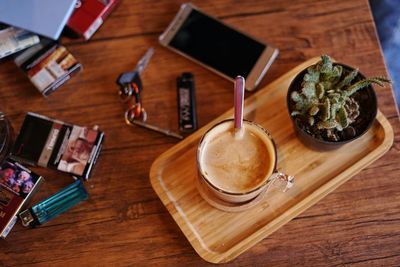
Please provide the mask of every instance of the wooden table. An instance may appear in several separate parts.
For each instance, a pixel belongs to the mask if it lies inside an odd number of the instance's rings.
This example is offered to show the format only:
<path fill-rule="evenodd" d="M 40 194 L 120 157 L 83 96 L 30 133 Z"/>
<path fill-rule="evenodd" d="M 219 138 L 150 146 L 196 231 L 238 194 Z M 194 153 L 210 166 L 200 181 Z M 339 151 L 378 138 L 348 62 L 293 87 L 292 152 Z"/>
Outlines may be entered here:
<path fill-rule="evenodd" d="M 177 129 L 175 78 L 185 71 L 193 72 L 196 78 L 199 125 L 204 125 L 231 107 L 233 84 L 158 45 L 158 37 L 179 9 L 180 1 L 142 1 L 124 0 L 89 42 L 63 38 L 62 42 L 84 66 L 84 72 L 73 78 L 57 92 L 44 99 L 10 59 L 0 62 L 0 109 L 8 114 L 15 129 L 18 130 L 27 111 L 32 111 L 80 125 L 98 124 L 106 133 L 105 144 L 90 181 L 85 183 L 91 198 L 50 222 L 36 229 L 26 229 L 17 224 L 5 240 L 0 240 L 0 265 L 91 266 L 138 266 L 149 265 L 171 266 L 184 265 L 201 266 L 209 265 L 196 254 L 151 187 L 148 174 L 152 162 L 164 151 L 176 144 L 176 140 L 144 129 L 127 127 L 123 118 L 124 105 L 119 101 L 115 80 L 119 73 L 130 70 L 149 47 L 154 47 L 155 53 L 143 76 L 144 90 L 142 96 L 145 107 L 149 114 L 149 121 L 161 126 Z M 325 266 L 329 265 L 380 266 L 398 265 L 400 261 L 400 181 L 399 177 L 400 125 L 391 89 L 377 89 L 379 108 L 389 120 L 395 130 L 395 143 L 387 154 L 316 205 L 233 261 L 233 266 Z M 339 61 L 358 67 L 366 75 L 386 74 L 385 68 L 371 13 L 367 0 L 339 1 L 335 0 L 313 1 L 309 0 L 289 1 L 246 1 L 193 1 L 199 7 L 229 24 L 279 48 L 280 55 L 262 82 L 261 88 L 295 66 L 312 57 L 327 53 Z M 45 198 L 73 181 L 68 175 L 41 168 L 32 168 L 47 179 L 32 202 Z"/>

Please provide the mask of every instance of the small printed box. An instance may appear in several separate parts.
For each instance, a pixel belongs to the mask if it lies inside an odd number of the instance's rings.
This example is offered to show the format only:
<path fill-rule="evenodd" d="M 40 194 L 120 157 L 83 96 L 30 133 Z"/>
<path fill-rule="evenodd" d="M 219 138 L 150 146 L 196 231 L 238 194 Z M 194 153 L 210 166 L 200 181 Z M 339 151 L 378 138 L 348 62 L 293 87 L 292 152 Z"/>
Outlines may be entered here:
<path fill-rule="evenodd" d="M 93 34 L 97 31 L 104 21 L 116 6 L 119 0 L 78 0 L 75 10 L 67 23 L 68 28 L 77 34 L 82 36 L 86 40 L 90 39 Z"/>
<path fill-rule="evenodd" d="M 20 164 L 11 160 L 6 160 L 0 167 L 0 237 L 5 238 L 16 222 L 19 211 L 24 208 L 32 196 L 37 190 L 40 184 L 43 180 L 43 178 Z"/>
<path fill-rule="evenodd" d="M 17 161 L 31 165 L 36 166 L 36 165 L 62 171 L 87 180 L 100 152 L 104 137 L 104 133 L 96 129 L 68 124 L 58 120 L 54 120 L 38 114 L 32 113 L 28 113 L 26 116 L 18 136 L 12 150 L 11 158 Z"/>
<path fill-rule="evenodd" d="M 6 57 L 40 42 L 39 38 L 37 35 L 22 29 L 14 28 L 16 27 L 4 26 L 0 25 L 0 58 Z"/>
<path fill-rule="evenodd" d="M 21 68 L 38 90 L 45 96 L 47 96 L 68 80 L 75 74 L 81 70 L 82 66 L 66 48 L 52 41 L 45 39 L 38 44 L 29 48 L 21 53 L 15 58 L 15 62 L 19 68 Z"/>

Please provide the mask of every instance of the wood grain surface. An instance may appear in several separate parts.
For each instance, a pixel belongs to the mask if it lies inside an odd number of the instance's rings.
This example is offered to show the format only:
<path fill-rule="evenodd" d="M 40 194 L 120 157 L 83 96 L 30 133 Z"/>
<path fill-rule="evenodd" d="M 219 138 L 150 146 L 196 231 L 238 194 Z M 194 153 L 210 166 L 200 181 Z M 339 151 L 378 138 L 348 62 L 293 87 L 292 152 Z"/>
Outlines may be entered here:
<path fill-rule="evenodd" d="M 47 98 L 43 98 L 9 58 L 0 62 L 0 109 L 9 115 L 17 132 L 26 112 L 31 111 L 80 125 L 98 124 L 106 134 L 105 144 L 90 181 L 85 183 L 90 195 L 90 199 L 47 224 L 35 229 L 26 229 L 18 224 L 5 240 L 0 240 L 0 266 L 205 266 L 210 265 L 198 256 L 153 190 L 149 180 L 150 165 L 159 155 L 175 144 L 176 140 L 144 129 L 127 127 L 123 118 L 124 105 L 119 101 L 115 80 L 120 73 L 132 69 L 148 47 L 154 47 L 155 53 L 142 78 L 144 85 L 143 104 L 149 115 L 149 122 L 165 127 L 177 129 L 175 78 L 185 71 L 193 72 L 196 78 L 199 126 L 203 126 L 230 108 L 232 103 L 232 83 L 158 45 L 158 37 L 174 16 L 183 1 L 149 1 L 124 0 L 89 42 L 64 38 L 60 40 L 84 66 L 84 71 Z M 395 135 L 394 145 L 387 154 L 311 208 L 228 264 L 234 266 L 395 266 L 400 264 L 400 150 L 400 123 L 390 88 L 378 88 L 377 92 L 380 109 L 392 125 Z M 334 0 L 262 1 L 205 0 L 192 2 L 200 8 L 229 24 L 279 48 L 281 53 L 262 82 L 261 88 L 305 60 L 326 53 L 339 61 L 359 68 L 366 75 L 386 75 L 386 71 L 370 9 L 367 0 Z M 41 168 L 33 168 L 47 179 L 32 203 L 46 197 L 72 182 L 68 175 Z"/>

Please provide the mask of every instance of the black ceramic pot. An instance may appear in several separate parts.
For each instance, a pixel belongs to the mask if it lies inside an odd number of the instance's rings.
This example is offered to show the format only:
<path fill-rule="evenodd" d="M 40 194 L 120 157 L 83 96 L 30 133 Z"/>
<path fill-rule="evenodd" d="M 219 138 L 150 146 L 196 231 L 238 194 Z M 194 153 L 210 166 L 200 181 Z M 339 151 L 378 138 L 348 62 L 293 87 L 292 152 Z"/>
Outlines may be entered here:
<path fill-rule="evenodd" d="M 315 150 L 329 150 L 336 149 L 345 144 L 355 140 L 367 132 L 372 125 L 377 115 L 377 100 L 375 92 L 371 85 L 356 92 L 352 97 L 359 103 L 360 109 L 360 115 L 351 125 L 355 130 L 355 134 L 349 137 L 345 137 L 339 141 L 332 141 L 314 137 L 301 126 L 301 121 L 297 118 L 290 115 L 294 108 L 294 104 L 290 96 L 293 91 L 300 91 L 302 80 L 307 71 L 307 67 L 297 75 L 292 81 L 288 89 L 287 98 L 287 103 L 288 111 L 299 139 L 306 145 Z M 336 63 L 333 65 L 341 65 L 346 73 L 350 72 L 355 69 L 340 63 Z M 360 72 L 357 77 L 353 80 L 357 81 L 366 78 Z"/>

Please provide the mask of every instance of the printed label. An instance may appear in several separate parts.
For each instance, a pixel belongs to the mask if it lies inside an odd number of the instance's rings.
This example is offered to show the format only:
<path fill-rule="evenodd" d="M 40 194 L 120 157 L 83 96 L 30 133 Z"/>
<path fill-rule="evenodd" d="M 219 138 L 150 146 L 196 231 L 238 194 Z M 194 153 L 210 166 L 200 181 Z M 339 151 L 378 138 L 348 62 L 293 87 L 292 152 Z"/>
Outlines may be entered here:
<path fill-rule="evenodd" d="M 47 87 L 55 81 L 55 79 L 47 69 L 43 68 L 30 78 L 32 82 L 39 90 L 41 93 Z"/>
<path fill-rule="evenodd" d="M 49 134 L 45 145 L 40 156 L 38 161 L 38 165 L 43 167 L 47 167 L 50 158 L 53 152 L 55 144 L 59 135 L 61 126 L 60 124 L 54 123 L 52 128 Z"/>
<path fill-rule="evenodd" d="M 89 28 L 84 34 L 84 38 L 87 39 L 89 39 L 98 29 L 101 25 L 102 25 L 103 21 L 101 17 L 100 17 L 96 19 Z"/>
<path fill-rule="evenodd" d="M 66 73 L 60 65 L 55 61 L 52 61 L 48 63 L 47 68 L 57 79 L 61 77 Z"/>

